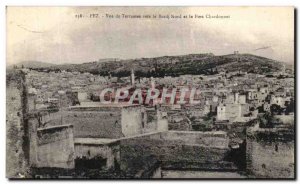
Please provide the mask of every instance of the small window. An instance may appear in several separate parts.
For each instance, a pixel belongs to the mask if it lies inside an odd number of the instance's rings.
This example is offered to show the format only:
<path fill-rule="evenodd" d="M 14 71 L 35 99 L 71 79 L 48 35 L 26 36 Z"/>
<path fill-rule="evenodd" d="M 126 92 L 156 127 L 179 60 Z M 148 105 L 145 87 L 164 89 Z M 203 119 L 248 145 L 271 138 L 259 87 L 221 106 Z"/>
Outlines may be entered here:
<path fill-rule="evenodd" d="M 278 152 L 278 144 L 276 144 L 275 147 L 275 151 Z"/>

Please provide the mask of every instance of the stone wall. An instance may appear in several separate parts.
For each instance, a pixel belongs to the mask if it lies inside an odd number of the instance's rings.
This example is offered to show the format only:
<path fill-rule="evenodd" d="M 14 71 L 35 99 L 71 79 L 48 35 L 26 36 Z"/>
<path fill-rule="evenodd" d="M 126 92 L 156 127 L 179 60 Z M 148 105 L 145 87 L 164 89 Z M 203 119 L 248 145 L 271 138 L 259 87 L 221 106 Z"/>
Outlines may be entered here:
<path fill-rule="evenodd" d="M 247 135 L 247 144 L 246 153 L 247 169 L 250 175 L 256 178 L 295 178 L 294 169 L 295 165 L 294 154 L 294 144 L 295 144 L 293 140 L 286 140 L 287 136 L 283 136 L 276 133 L 265 132 L 257 134 L 259 132 L 255 132 L 255 136 L 251 136 Z M 282 137 L 278 139 L 273 139 L 273 137 Z M 266 137 L 266 139 L 259 138 L 262 136 Z"/>
<path fill-rule="evenodd" d="M 162 132 L 163 131 L 168 131 L 168 117 L 167 112 L 159 111 L 157 111 L 157 127 L 156 131 Z"/>
<path fill-rule="evenodd" d="M 60 168 L 73 169 L 75 165 L 74 164 L 74 147 L 73 126 L 71 125 L 59 125 L 61 126 L 56 126 L 44 128 L 37 129 L 37 136 L 36 143 L 37 145 L 36 150 L 37 158 L 36 167 L 41 168 L 47 167 L 50 168 Z"/>
<path fill-rule="evenodd" d="M 144 124 L 143 133 L 148 133 L 156 131 L 157 127 L 157 120 L 158 122 L 157 111 L 154 109 L 146 109 L 145 111 Z"/>
<path fill-rule="evenodd" d="M 140 172 L 142 172 L 146 170 L 151 170 L 157 166 L 155 165 L 159 165 L 159 159 L 157 154 L 154 154 L 153 149 L 151 149 L 152 145 L 141 143 L 139 142 L 142 140 L 136 139 L 127 139 L 125 140 L 121 140 L 120 143 L 120 168 L 121 172 L 126 173 L 126 176 L 130 178 L 135 178 L 136 175 Z"/>
<path fill-rule="evenodd" d="M 29 169 L 29 141 L 27 128 L 28 124 L 26 120 L 26 114 L 28 110 L 27 101 L 27 91 L 25 85 L 25 74 L 21 71 L 14 70 L 12 71 L 7 71 L 6 80 L 6 177 L 11 178 L 19 178 L 28 177 Z"/>
<path fill-rule="evenodd" d="M 194 145 L 195 144 L 204 146 L 215 147 L 224 148 L 228 148 L 229 140 L 229 138 L 226 133 L 222 131 L 206 132 L 186 131 L 169 131 L 161 133 L 160 139 L 168 141 L 176 141 L 177 143 Z"/>
<path fill-rule="evenodd" d="M 37 113 L 33 113 L 29 115 L 28 120 L 29 128 L 30 146 L 30 156 L 29 163 L 30 167 L 36 167 L 38 161 L 37 158 L 37 147 L 38 149 L 37 140 L 37 130 L 39 126 L 40 122 L 39 121 L 39 116 L 37 116 Z"/>
<path fill-rule="evenodd" d="M 182 162 L 187 163 L 218 163 L 224 161 L 229 151 L 228 144 L 228 139 L 226 134 L 207 134 L 200 132 L 191 133 L 189 132 L 163 132 L 159 133 L 127 139 L 120 140 L 120 152 L 121 170 L 131 173 L 135 173 L 142 169 L 158 162 L 170 162 L 175 161 L 178 163 Z M 213 140 L 221 143 L 212 144 Z"/>
<path fill-rule="evenodd" d="M 174 112 L 168 112 L 169 117 L 168 118 L 169 123 L 168 124 L 168 129 L 170 130 L 187 131 L 191 130 L 191 122 L 187 116 L 186 113 L 173 111 Z"/>
<path fill-rule="evenodd" d="M 122 133 L 121 116 L 121 112 L 118 108 L 114 110 L 104 112 L 100 111 L 91 111 L 87 110 L 83 111 L 66 111 L 63 116 L 63 120 L 64 124 L 72 124 L 74 127 L 74 137 L 77 138 L 119 138 L 124 136 Z"/>
<path fill-rule="evenodd" d="M 129 136 L 137 135 L 143 133 L 143 129 L 142 125 L 143 121 L 142 112 L 141 106 L 115 106 L 111 106 L 99 107 L 80 107 L 72 108 L 68 111 L 63 112 L 63 124 L 70 124 L 74 125 L 74 132 L 75 138 L 107 138 L 114 139 Z"/>
<path fill-rule="evenodd" d="M 101 140 L 97 141 L 85 139 L 76 139 L 75 142 L 75 148 L 76 160 L 75 165 L 76 163 L 76 168 L 80 167 L 93 169 L 94 166 L 100 169 L 108 170 L 109 169 L 118 169 L 118 165 L 120 161 L 120 149 L 119 142 L 114 140 L 106 142 L 101 142 Z M 90 161 L 92 161 L 96 162 L 96 166 L 95 164 L 91 164 Z M 83 163 L 79 166 L 78 163 Z"/>
<path fill-rule="evenodd" d="M 43 111 L 41 118 L 41 124 L 44 126 L 51 126 L 62 125 L 62 112 L 58 111 L 59 112 L 51 112 Z"/>
<path fill-rule="evenodd" d="M 168 130 L 168 120 L 167 113 L 160 110 L 150 109 L 146 109 L 145 114 L 144 122 L 143 133 L 149 133 L 159 131 L 157 132 L 166 131 Z"/>
<path fill-rule="evenodd" d="M 142 111 L 141 106 L 131 106 L 127 107 L 123 107 L 121 113 L 122 132 L 122 133 L 125 137 L 130 136 L 138 135 L 143 133 L 142 121 L 143 121 L 142 115 Z"/>

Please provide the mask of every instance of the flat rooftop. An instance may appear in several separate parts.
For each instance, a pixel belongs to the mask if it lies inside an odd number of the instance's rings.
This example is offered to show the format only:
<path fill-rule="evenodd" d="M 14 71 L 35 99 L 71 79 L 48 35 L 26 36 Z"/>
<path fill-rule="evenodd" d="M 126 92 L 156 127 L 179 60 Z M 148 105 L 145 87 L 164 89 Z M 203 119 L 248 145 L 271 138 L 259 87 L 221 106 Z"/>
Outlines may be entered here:
<path fill-rule="evenodd" d="M 197 134 L 212 135 L 227 135 L 227 132 L 223 131 L 180 131 L 170 130 L 166 132 L 171 133 L 175 133 L 190 134 Z"/>
<path fill-rule="evenodd" d="M 92 104 L 87 104 L 76 106 L 71 106 L 67 109 L 71 110 L 88 109 L 93 109 L 110 108 L 119 108 L 134 107 L 138 107 L 142 105 L 136 104 L 120 103 L 115 104 L 115 103 L 106 104 L 96 103 L 90 103 Z"/>
<path fill-rule="evenodd" d="M 75 138 L 74 140 L 74 144 L 85 145 L 105 145 L 113 143 L 115 143 L 119 140 L 118 139 L 114 139 L 102 138 Z"/>

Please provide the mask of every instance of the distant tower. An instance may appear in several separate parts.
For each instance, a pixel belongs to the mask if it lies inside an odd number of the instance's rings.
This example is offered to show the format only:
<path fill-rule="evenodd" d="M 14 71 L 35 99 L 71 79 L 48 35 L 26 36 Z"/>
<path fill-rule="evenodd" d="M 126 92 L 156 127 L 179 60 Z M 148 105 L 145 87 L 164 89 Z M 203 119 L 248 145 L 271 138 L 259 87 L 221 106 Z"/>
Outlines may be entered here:
<path fill-rule="evenodd" d="M 133 69 L 131 71 L 131 85 L 134 86 L 135 84 L 135 77 Z"/>
<path fill-rule="evenodd" d="M 151 89 L 155 89 L 155 82 L 152 76 L 151 78 Z"/>
<path fill-rule="evenodd" d="M 234 55 L 236 56 L 236 60 L 239 62 L 240 62 L 239 51 L 234 51 Z"/>
<path fill-rule="evenodd" d="M 281 64 L 283 65 L 282 68 L 281 75 L 285 75 L 285 72 L 286 68 L 285 64 Z"/>

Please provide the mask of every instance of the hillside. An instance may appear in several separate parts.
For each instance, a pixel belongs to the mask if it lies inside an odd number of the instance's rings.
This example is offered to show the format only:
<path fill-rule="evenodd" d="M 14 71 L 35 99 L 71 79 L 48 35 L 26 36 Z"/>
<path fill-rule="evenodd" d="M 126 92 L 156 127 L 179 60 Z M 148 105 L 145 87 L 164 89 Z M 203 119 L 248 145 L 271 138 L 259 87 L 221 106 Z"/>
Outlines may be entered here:
<path fill-rule="evenodd" d="M 56 71 L 60 70 L 84 72 L 89 72 L 94 74 L 120 76 L 129 76 L 131 70 L 134 69 L 136 76 L 175 76 L 187 74 L 197 75 L 202 74 L 210 75 L 222 71 L 240 71 L 264 74 L 271 72 L 281 71 L 283 67 L 283 63 L 270 59 L 249 54 L 233 54 L 220 56 L 216 56 L 210 53 L 211 54 L 194 54 L 178 56 L 167 56 L 151 58 L 145 58 L 126 60 L 119 60 L 113 59 L 109 61 L 92 62 L 80 64 L 74 64 L 54 65 L 46 67 L 41 67 L 37 70 L 43 70 Z"/>
<path fill-rule="evenodd" d="M 25 61 L 12 65 L 7 66 L 8 70 L 9 68 L 13 68 L 14 66 L 18 68 L 23 68 L 21 67 L 30 68 L 43 68 L 48 67 L 55 66 L 55 64 L 48 63 L 37 61 Z"/>

